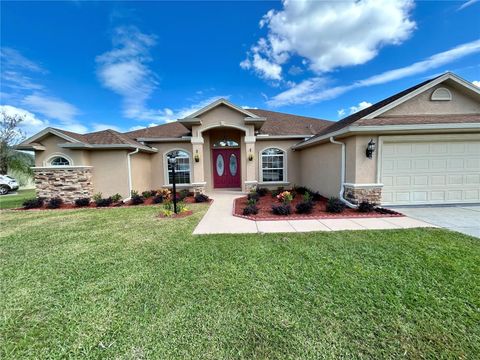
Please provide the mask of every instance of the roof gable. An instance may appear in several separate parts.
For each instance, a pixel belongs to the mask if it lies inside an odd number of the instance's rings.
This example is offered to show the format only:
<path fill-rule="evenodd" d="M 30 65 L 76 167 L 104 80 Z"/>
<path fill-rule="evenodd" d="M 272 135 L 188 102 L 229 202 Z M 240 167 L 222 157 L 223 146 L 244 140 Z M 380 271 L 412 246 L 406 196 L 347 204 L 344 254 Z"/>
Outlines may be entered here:
<path fill-rule="evenodd" d="M 223 105 L 241 113 L 247 117 L 252 118 L 259 118 L 257 115 L 245 109 L 234 104 L 223 98 L 221 98 L 217 100 L 200 109 L 192 114 L 189 115 L 183 119 L 179 119 L 180 121 L 183 120 L 192 119 L 196 118 L 209 111 L 219 106 Z"/>

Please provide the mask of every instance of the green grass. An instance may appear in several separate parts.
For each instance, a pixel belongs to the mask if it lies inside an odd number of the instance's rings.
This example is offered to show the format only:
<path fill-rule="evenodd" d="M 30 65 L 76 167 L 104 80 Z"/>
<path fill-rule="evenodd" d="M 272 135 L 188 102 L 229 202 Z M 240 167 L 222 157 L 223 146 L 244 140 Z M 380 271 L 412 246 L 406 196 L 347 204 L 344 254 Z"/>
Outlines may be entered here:
<path fill-rule="evenodd" d="M 437 229 L 425 229 L 294 234 L 192 236 L 191 232 L 206 209 L 206 205 L 192 205 L 194 216 L 176 220 L 155 218 L 160 208 L 152 207 L 23 212 L 1 211 L 0 254 L 1 258 L 0 339 L 2 359 L 40 358 L 191 359 L 368 358 L 452 358 L 475 359 L 480 353 L 480 241 L 467 236 Z"/>
<path fill-rule="evenodd" d="M 18 189 L 17 194 L 13 194 L 5 195 L 0 196 L 0 209 L 8 209 L 21 207 L 23 202 L 27 199 L 33 198 L 36 196 L 35 191 L 34 189 L 26 189 L 24 190 L 19 190 Z"/>

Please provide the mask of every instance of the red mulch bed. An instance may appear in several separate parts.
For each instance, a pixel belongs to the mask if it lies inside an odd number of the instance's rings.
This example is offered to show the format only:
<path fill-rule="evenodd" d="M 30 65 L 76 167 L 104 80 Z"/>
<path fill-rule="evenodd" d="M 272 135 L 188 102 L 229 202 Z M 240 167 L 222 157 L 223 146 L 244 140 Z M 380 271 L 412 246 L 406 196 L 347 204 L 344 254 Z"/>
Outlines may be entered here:
<path fill-rule="evenodd" d="M 136 205 L 131 204 L 131 201 L 124 203 L 123 202 L 113 203 L 112 205 L 104 207 L 97 207 L 95 203 L 91 202 L 88 206 L 80 207 L 75 206 L 75 204 L 67 204 L 65 203 L 61 204 L 59 208 L 54 209 L 50 209 L 46 206 L 49 201 L 45 201 L 45 203 L 42 207 L 38 208 L 27 209 L 23 208 L 15 208 L 10 210 L 30 211 L 51 210 L 58 210 L 79 209 L 92 208 L 99 209 L 103 209 L 117 207 L 143 206 L 162 205 L 163 203 L 154 204 L 153 200 L 153 196 L 144 200 L 144 203 Z M 183 201 L 184 203 L 191 204 L 196 203 L 194 196 L 187 196 Z M 211 204 L 213 200 L 211 199 L 205 203 Z M 181 216 L 175 216 L 178 217 L 183 217 Z M 191 214 L 187 214 L 186 216 Z"/>
<path fill-rule="evenodd" d="M 183 218 L 189 216 L 193 214 L 193 212 L 192 210 L 188 210 L 178 214 L 173 214 L 170 216 L 166 216 L 163 214 L 162 213 L 158 215 L 158 217 L 163 219 L 178 218 Z"/>
<path fill-rule="evenodd" d="M 257 215 L 243 215 L 243 210 L 247 205 L 247 196 L 235 199 L 234 203 L 233 214 L 235 216 L 257 221 L 276 220 L 289 220 L 312 219 L 336 219 L 359 218 L 395 217 L 405 216 L 404 215 L 387 209 L 380 209 L 376 211 L 368 213 L 360 213 L 355 209 L 347 208 L 340 214 L 326 212 L 326 208 L 327 198 L 322 198 L 321 200 L 314 203 L 313 211 L 309 214 L 299 214 L 295 213 L 295 206 L 302 201 L 302 196 L 298 195 L 294 198 L 291 204 L 292 214 L 286 216 L 273 214 L 271 209 L 273 205 L 279 205 L 280 203 L 277 199 L 271 196 L 271 193 L 259 198 L 257 205 L 259 212 Z"/>

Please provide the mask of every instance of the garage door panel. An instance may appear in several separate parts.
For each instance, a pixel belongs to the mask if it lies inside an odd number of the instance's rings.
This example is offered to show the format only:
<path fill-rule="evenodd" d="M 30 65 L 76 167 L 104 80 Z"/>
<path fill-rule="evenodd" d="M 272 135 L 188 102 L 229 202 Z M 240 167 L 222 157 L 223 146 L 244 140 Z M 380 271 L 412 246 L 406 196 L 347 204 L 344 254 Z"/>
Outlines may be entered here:
<path fill-rule="evenodd" d="M 384 185 L 382 192 L 382 202 L 386 204 L 415 204 L 471 202 L 480 202 L 480 141 L 432 141 L 428 142 L 402 143 L 384 143 L 382 149 L 381 174 L 381 180 Z"/>

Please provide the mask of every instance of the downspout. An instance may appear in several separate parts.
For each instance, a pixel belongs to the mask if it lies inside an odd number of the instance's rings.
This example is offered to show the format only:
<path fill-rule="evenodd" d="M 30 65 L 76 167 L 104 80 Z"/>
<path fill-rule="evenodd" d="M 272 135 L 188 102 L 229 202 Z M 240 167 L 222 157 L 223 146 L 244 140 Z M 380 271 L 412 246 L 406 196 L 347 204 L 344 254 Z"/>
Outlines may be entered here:
<path fill-rule="evenodd" d="M 136 148 L 136 150 L 127 154 L 127 159 L 128 177 L 128 181 L 129 193 L 128 198 L 124 199 L 124 202 L 130 200 L 131 198 L 131 193 L 133 189 L 132 186 L 132 182 L 131 163 L 131 156 L 138 153 L 139 152 L 139 148 Z"/>
<path fill-rule="evenodd" d="M 341 167 L 340 186 L 339 199 L 345 204 L 349 207 L 355 209 L 359 206 L 354 204 L 353 204 L 345 199 L 344 196 L 345 171 L 346 163 L 346 156 L 345 143 L 338 141 L 334 140 L 333 136 L 329 138 L 330 142 L 334 144 L 340 145 L 342 146 L 341 151 Z"/>

